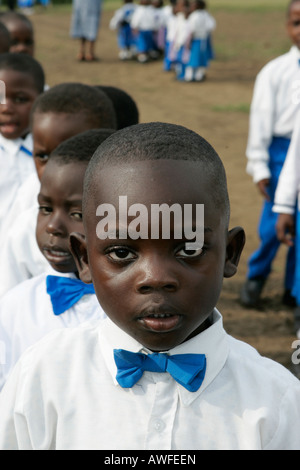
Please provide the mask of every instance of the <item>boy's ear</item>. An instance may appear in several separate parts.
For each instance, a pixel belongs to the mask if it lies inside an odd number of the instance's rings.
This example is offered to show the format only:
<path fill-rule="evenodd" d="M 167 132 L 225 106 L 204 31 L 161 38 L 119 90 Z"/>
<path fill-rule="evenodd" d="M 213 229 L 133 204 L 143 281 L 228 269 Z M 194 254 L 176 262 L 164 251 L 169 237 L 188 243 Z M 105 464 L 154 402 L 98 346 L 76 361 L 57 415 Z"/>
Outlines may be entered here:
<path fill-rule="evenodd" d="M 92 280 L 88 262 L 87 248 L 86 244 L 86 240 L 84 235 L 76 232 L 70 234 L 69 242 L 70 244 L 70 249 L 74 258 L 78 271 L 80 279 L 85 283 L 88 284 L 92 283 Z"/>
<path fill-rule="evenodd" d="M 245 244 L 245 234 L 244 230 L 240 227 L 236 227 L 228 232 L 228 237 L 227 244 L 226 257 L 224 269 L 224 278 L 230 278 L 236 274 L 241 254 Z"/>

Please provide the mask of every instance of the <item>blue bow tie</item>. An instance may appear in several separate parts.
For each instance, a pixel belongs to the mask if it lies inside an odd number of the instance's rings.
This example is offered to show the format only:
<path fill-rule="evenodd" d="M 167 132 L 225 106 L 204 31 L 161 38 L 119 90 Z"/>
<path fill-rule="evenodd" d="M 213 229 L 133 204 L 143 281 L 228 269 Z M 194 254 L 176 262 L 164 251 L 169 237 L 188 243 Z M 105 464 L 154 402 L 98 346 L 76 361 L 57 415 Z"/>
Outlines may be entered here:
<path fill-rule="evenodd" d="M 135 353 L 120 349 L 114 349 L 114 357 L 118 370 L 116 379 L 122 388 L 131 388 L 142 376 L 144 371 L 159 372 L 168 372 L 175 380 L 189 391 L 194 392 L 199 389 L 204 379 L 206 367 L 206 358 L 204 354 L 181 354 L 172 356 L 162 353 L 153 353 L 148 355 L 141 353 Z"/>
<path fill-rule="evenodd" d="M 60 315 L 79 301 L 83 295 L 96 293 L 95 292 L 93 284 L 84 284 L 81 280 L 68 278 L 69 277 L 63 277 L 48 275 L 46 279 L 47 293 L 50 295 L 54 313 L 56 315 Z"/>

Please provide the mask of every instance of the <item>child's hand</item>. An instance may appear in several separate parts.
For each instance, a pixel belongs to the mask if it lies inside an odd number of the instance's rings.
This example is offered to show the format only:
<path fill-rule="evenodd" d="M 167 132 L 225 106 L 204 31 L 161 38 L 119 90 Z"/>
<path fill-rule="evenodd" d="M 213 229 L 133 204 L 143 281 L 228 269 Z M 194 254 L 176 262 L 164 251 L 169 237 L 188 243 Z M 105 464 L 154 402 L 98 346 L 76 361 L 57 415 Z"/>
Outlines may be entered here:
<path fill-rule="evenodd" d="M 277 237 L 279 241 L 289 246 L 293 246 L 294 245 L 295 227 L 294 219 L 293 215 L 287 214 L 282 214 L 284 213 L 280 214 L 277 221 L 276 228 Z"/>
<path fill-rule="evenodd" d="M 270 181 L 269 179 L 263 179 L 257 183 L 258 188 L 260 192 L 265 198 L 266 200 L 270 201 L 270 198 L 267 189 L 269 185 Z"/>

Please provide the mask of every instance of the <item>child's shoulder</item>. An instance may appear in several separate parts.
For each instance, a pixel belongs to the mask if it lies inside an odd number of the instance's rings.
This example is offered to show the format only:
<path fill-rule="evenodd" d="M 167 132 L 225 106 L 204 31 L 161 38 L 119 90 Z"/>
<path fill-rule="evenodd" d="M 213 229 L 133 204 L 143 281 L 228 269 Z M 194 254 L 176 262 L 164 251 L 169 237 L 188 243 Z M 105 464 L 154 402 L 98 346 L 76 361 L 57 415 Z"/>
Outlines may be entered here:
<path fill-rule="evenodd" d="M 228 359 L 230 367 L 233 371 L 235 371 L 240 380 L 250 387 L 253 386 L 253 390 L 264 390 L 268 393 L 277 393 L 281 395 L 285 394 L 289 387 L 295 386 L 300 388 L 300 382 L 288 369 L 279 363 L 269 358 L 263 356 L 253 347 L 249 344 L 229 336 L 230 348 L 230 353 Z"/>
<path fill-rule="evenodd" d="M 272 59 L 263 66 L 258 75 L 267 74 L 272 75 L 276 71 L 278 75 L 285 71 L 287 67 L 297 65 L 298 67 L 298 61 L 300 57 L 295 47 L 292 47 L 289 51 L 276 57 Z"/>
<path fill-rule="evenodd" d="M 37 293 L 41 294 L 41 292 L 46 292 L 46 276 L 50 273 L 45 272 L 24 281 L 16 285 L 8 291 L 1 297 L 0 302 L 0 310 L 5 306 L 14 305 L 20 303 L 26 306 L 26 299 L 33 295 Z M 41 287 L 45 286 L 44 291 Z"/>
<path fill-rule="evenodd" d="M 78 358 L 84 364 L 86 360 L 89 363 L 94 350 L 97 349 L 99 341 L 98 323 L 104 320 L 100 319 L 96 320 L 87 321 L 75 327 L 63 328 L 56 329 L 50 332 L 45 336 L 27 349 L 20 361 L 21 370 L 26 374 L 30 374 L 34 375 L 37 373 L 41 375 L 46 371 L 47 375 L 60 376 L 59 369 L 64 370 L 69 370 L 76 366 Z"/>

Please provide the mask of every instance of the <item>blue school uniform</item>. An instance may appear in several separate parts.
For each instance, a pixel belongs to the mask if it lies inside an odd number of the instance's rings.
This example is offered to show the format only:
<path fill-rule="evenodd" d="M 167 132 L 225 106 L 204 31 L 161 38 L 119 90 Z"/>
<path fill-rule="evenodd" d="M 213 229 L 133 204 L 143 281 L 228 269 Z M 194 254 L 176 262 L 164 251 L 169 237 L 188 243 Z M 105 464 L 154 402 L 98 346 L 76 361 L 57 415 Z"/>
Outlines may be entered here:
<path fill-rule="evenodd" d="M 267 278 L 271 271 L 271 266 L 280 245 L 276 232 L 276 225 L 278 214 L 272 211 L 275 193 L 279 178 L 287 153 L 291 140 L 283 137 L 274 137 L 269 148 L 269 153 L 270 157 L 269 164 L 269 168 L 271 173 L 270 182 L 268 189 L 270 200 L 264 202 L 258 228 L 258 231 L 261 242 L 258 250 L 253 253 L 248 262 L 248 278 L 253 279 L 257 277 Z M 295 270 L 295 248 L 291 247 L 288 251 L 285 276 L 285 287 L 290 290 L 292 289 Z"/>

